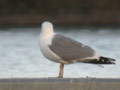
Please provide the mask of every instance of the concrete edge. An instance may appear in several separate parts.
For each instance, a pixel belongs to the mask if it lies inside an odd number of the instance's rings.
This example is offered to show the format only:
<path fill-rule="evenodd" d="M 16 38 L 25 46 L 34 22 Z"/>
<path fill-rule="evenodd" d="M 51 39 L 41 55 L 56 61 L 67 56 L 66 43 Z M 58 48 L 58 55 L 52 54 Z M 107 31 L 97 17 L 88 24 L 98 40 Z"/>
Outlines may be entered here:
<path fill-rule="evenodd" d="M 112 82 L 110 83 L 116 82 L 120 82 L 120 78 L 2 78 L 4 79 L 0 79 L 0 83 L 18 83 L 16 82 L 25 83 L 29 82 L 27 83 L 31 82 L 35 82 L 48 83 L 66 83 L 70 82 L 74 83 L 83 82 L 87 83 L 90 82 L 101 82 L 99 83 L 106 82 L 110 82 L 108 83 Z"/>

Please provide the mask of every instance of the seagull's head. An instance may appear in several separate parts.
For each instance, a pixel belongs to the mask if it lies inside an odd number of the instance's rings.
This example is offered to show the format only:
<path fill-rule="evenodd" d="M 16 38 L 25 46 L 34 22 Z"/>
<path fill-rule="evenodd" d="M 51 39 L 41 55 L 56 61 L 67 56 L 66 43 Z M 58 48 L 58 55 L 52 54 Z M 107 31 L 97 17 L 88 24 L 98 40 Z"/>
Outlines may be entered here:
<path fill-rule="evenodd" d="M 53 29 L 53 26 L 51 22 L 46 21 L 42 23 L 42 29 L 46 30 L 51 29 Z"/>
<path fill-rule="evenodd" d="M 53 28 L 53 26 L 51 22 L 46 21 L 42 23 L 42 30 L 41 34 L 43 34 L 45 36 L 52 35 L 54 33 Z"/>

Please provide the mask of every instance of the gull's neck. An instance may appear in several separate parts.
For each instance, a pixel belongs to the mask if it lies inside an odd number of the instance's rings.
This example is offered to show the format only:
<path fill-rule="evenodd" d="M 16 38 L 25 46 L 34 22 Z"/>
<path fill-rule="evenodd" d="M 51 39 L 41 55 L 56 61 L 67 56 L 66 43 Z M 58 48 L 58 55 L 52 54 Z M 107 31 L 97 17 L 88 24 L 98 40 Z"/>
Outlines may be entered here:
<path fill-rule="evenodd" d="M 42 25 L 42 27 L 41 36 L 40 34 L 41 38 L 46 38 L 50 37 L 54 35 L 54 32 L 52 23 L 46 22 L 45 21 Z"/>

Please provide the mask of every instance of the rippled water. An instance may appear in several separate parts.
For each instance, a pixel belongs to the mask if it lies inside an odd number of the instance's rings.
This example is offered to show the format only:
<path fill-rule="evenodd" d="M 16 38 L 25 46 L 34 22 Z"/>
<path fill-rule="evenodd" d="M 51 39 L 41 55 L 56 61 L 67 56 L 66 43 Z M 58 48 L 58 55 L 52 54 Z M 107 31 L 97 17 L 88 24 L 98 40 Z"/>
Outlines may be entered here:
<path fill-rule="evenodd" d="M 41 53 L 39 49 L 38 40 L 38 36 L 40 32 L 40 28 L 12 28 L 10 29 L 0 29 L 0 78 L 17 77 L 55 77 L 58 75 L 59 69 L 59 64 L 57 63 L 52 62 L 46 59 Z M 65 65 L 64 74 L 65 77 L 87 77 L 85 76 L 94 77 L 106 77 L 111 78 L 109 77 L 116 78 L 120 77 L 120 29 L 102 28 L 56 28 L 56 32 L 63 34 L 72 38 L 85 44 L 89 45 L 101 54 L 101 55 L 114 58 L 117 60 L 116 63 L 116 65 L 104 65 L 104 68 L 102 68 L 96 65 L 90 64 L 85 64 L 79 63 L 67 65 Z"/>

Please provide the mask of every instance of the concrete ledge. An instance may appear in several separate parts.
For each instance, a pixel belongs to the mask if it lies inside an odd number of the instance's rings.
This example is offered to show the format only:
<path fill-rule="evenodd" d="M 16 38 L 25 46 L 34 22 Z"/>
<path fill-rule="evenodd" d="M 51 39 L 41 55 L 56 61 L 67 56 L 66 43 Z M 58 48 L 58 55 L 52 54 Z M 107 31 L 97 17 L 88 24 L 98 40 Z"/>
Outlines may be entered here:
<path fill-rule="evenodd" d="M 120 90 L 120 79 L 107 79 L 91 78 L 66 78 L 62 79 L 54 78 L 31 78 L 25 79 L 27 78 L 23 78 L 21 79 L 0 79 L 0 90 Z"/>

